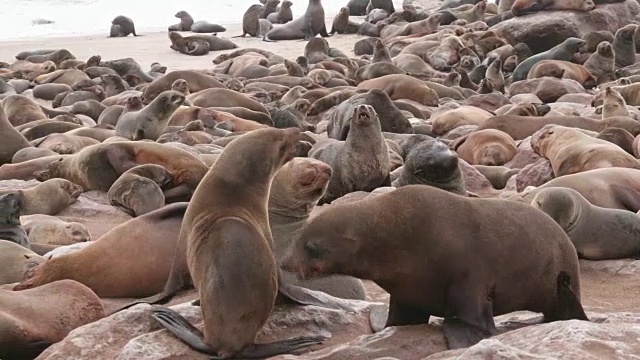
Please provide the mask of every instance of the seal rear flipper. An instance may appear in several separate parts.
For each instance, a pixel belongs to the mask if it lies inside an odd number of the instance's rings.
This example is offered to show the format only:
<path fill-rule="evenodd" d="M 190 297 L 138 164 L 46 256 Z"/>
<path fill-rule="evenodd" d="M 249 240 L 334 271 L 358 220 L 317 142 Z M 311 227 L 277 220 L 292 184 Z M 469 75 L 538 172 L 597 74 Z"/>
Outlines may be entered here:
<path fill-rule="evenodd" d="M 567 272 L 561 271 L 557 277 L 557 303 L 551 313 L 545 313 L 544 318 L 546 322 L 562 320 L 569 320 L 573 319 L 589 321 L 588 317 L 586 315 L 578 297 L 571 287 L 571 277 Z"/>
<path fill-rule="evenodd" d="M 211 355 L 217 355 L 217 352 L 204 342 L 203 333 L 189 322 L 188 320 L 174 310 L 165 307 L 155 306 L 152 311 L 152 315 L 161 325 L 178 338 L 197 351 Z"/>
<path fill-rule="evenodd" d="M 305 337 L 299 337 L 263 344 L 256 344 L 245 347 L 241 352 L 232 356 L 233 359 L 264 359 L 279 355 L 287 354 L 291 354 L 293 351 L 314 345 L 322 344 L 326 338 L 322 336 L 307 336 Z M 230 359 L 230 357 L 212 357 L 211 359 L 217 360 Z"/>
<path fill-rule="evenodd" d="M 473 345 L 486 338 L 491 337 L 491 332 L 484 330 L 458 319 L 449 318 L 444 320 L 443 325 L 443 331 L 450 349 L 456 349 L 468 347 Z"/>
<path fill-rule="evenodd" d="M 322 26 L 324 27 L 320 30 L 319 34 L 322 36 L 320 37 L 330 37 L 333 35 L 329 35 L 327 32 L 326 26 Z"/>

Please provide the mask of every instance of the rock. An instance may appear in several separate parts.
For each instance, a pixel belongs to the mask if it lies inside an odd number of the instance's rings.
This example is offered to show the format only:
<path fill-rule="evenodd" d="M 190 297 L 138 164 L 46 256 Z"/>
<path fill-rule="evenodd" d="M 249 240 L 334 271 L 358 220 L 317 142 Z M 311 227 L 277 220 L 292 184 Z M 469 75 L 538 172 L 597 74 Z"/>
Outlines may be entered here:
<path fill-rule="evenodd" d="M 109 203 L 107 193 L 99 191 L 89 191 L 82 194 L 75 203 L 69 206 L 55 216 L 67 221 L 74 221 L 84 224 L 92 235 L 92 239 L 98 239 L 103 235 L 114 227 L 132 218 L 123 211 Z"/>
<path fill-rule="evenodd" d="M 77 360 L 92 359 L 206 359 L 210 358 L 191 349 L 159 325 L 151 315 L 152 305 L 141 304 L 72 331 L 64 340 L 51 346 L 36 359 L 40 360 L 73 359 Z M 323 344 L 310 349 L 315 350 L 349 342 L 364 334 L 371 334 L 367 310 L 376 303 L 343 300 L 342 303 L 350 306 L 352 311 L 342 311 L 325 309 L 312 306 L 276 306 L 270 318 L 258 335 L 258 342 L 268 342 L 291 337 L 315 334 L 331 337 Z M 202 328 L 201 308 L 185 303 L 171 307 L 184 316 L 198 328 Z M 424 341 L 424 335 L 415 338 L 421 342 Z"/>
<path fill-rule="evenodd" d="M 528 186 L 540 186 L 554 178 L 553 170 L 550 162 L 547 158 L 540 157 L 535 163 L 527 165 L 516 174 L 516 191 L 521 192 Z"/>
<path fill-rule="evenodd" d="M 463 178 L 466 190 L 475 194 L 482 196 L 491 196 L 497 194 L 497 192 L 487 178 L 474 167 L 462 159 L 459 159 L 459 167 L 462 173 Z"/>
<path fill-rule="evenodd" d="M 408 5 L 412 5 L 420 12 L 431 12 L 440 8 L 443 2 L 438 0 L 403 0 L 403 7 Z M 396 12 L 397 11 L 401 10 L 396 8 Z"/>
<path fill-rule="evenodd" d="M 519 151 L 513 159 L 505 164 L 504 166 L 514 169 L 522 169 L 528 165 L 533 164 L 541 157 L 536 153 L 529 147 L 529 149 L 523 149 L 519 147 Z"/>
<path fill-rule="evenodd" d="M 592 31 L 607 30 L 614 33 L 620 28 L 631 23 L 638 23 L 640 19 L 640 6 L 637 1 L 625 1 L 620 3 L 598 5 L 596 9 L 588 12 L 570 11 L 542 11 L 528 15 L 513 18 L 494 25 L 491 29 L 495 31 L 513 45 L 523 42 L 529 46 L 534 53 L 545 51 L 559 44 L 570 36 L 580 38 L 585 34 Z"/>

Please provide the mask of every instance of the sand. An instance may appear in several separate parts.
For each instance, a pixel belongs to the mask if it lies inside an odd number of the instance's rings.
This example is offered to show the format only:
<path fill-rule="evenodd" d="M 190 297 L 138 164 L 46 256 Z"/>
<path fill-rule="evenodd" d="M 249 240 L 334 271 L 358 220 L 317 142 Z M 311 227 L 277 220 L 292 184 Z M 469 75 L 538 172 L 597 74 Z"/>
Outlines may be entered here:
<path fill-rule="evenodd" d="M 108 34 L 64 37 L 53 37 L 4 41 L 0 41 L 0 61 L 11 63 L 15 60 L 15 55 L 25 50 L 66 48 L 79 59 L 85 61 L 92 55 L 101 55 L 103 60 L 112 60 L 129 57 L 134 58 L 146 70 L 153 62 L 159 62 L 163 65 L 168 67 L 168 71 L 186 69 L 200 69 L 213 67 L 212 59 L 221 54 L 232 50 L 211 52 L 204 56 L 190 56 L 178 53 L 169 48 L 170 42 L 166 31 L 160 32 L 142 33 L 137 37 L 130 36 L 123 38 L 107 38 Z M 273 42 L 266 42 L 259 38 L 247 38 L 231 38 L 240 48 L 253 47 L 268 50 L 290 59 L 294 59 L 303 54 L 306 41 L 300 40 Z M 341 35 L 337 34 L 327 39 L 331 46 L 340 50 L 349 56 L 353 56 L 353 43 L 364 37 L 353 35 Z M 241 24 L 227 25 L 227 31 L 217 36 L 228 38 L 242 34 Z M 332 22 L 327 19 L 328 31 Z M 191 32 L 182 32 L 183 36 L 188 36 Z M 358 20 L 353 16 L 354 21 L 362 21 L 363 16 Z"/>

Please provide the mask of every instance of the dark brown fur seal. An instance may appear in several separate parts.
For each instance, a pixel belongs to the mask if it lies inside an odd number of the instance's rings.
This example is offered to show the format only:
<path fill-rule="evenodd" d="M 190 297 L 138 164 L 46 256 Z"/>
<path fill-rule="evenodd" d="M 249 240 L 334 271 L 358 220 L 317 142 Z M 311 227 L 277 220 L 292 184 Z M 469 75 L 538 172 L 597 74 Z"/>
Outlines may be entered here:
<path fill-rule="evenodd" d="M 154 316 L 161 324 L 194 349 L 208 354 L 222 357 L 263 358 L 288 352 L 322 342 L 322 337 L 304 337 L 267 344 L 255 344 L 256 335 L 271 313 L 279 289 L 277 264 L 272 251 L 273 243 L 268 221 L 267 206 L 270 183 L 278 168 L 293 157 L 294 149 L 300 138 L 298 129 L 265 129 L 250 132 L 231 142 L 210 170 L 194 194 L 185 214 L 181 231 L 179 248 L 186 247 L 186 260 L 194 285 L 198 289 L 204 321 L 204 333 L 195 332 L 187 320 L 173 310 L 158 307 L 153 310 Z M 243 192 L 248 195 L 240 201 L 235 195 L 230 199 L 228 190 L 236 188 L 238 179 L 243 180 Z M 240 269 L 236 266 L 251 258 L 251 265 Z M 255 175 L 250 179 L 243 176 L 248 171 Z M 250 317 L 245 316 L 245 310 L 255 313 Z M 235 328 L 240 331 L 216 331 Z M 216 264 L 215 270 L 210 267 L 212 263 Z M 238 162 L 238 157 L 246 161 Z"/>
<path fill-rule="evenodd" d="M 110 35 L 110 37 L 125 37 L 132 33 L 135 36 L 140 36 L 136 34 L 135 27 L 133 22 L 130 18 L 121 15 L 116 17 L 112 21 L 112 25 L 118 26 L 116 36 L 114 36 L 113 31 Z"/>
<path fill-rule="evenodd" d="M 319 34 L 323 37 L 327 37 L 331 36 L 327 33 L 325 21 L 325 12 L 320 0 L 309 0 L 309 3 L 304 15 L 286 24 L 274 28 L 267 33 L 264 38 L 265 41 L 290 40 L 302 39 L 309 40 Z"/>
<path fill-rule="evenodd" d="M 320 200 L 320 204 L 328 203 L 348 193 L 356 191 L 372 191 L 379 187 L 391 185 L 389 173 L 391 168 L 386 141 L 382 135 L 380 121 L 377 113 L 371 105 L 360 104 L 353 107 L 351 114 L 348 133 L 344 142 L 333 139 L 325 139 L 315 143 L 309 153 L 309 157 L 323 161 L 331 166 L 333 173 L 326 192 Z"/>
<path fill-rule="evenodd" d="M 308 278 L 331 274 L 343 274 L 372 280 L 389 292 L 391 296 L 386 327 L 428 323 L 430 316 L 444 317 L 443 330 L 450 349 L 466 347 L 495 334 L 494 316 L 521 310 L 543 312 L 545 321 L 576 319 L 588 321 L 580 302 L 580 276 L 576 252 L 568 237 L 552 219 L 527 205 L 497 199 L 470 199 L 427 186 L 413 185 L 353 203 L 336 205 L 316 216 L 304 230 L 282 267 Z M 401 264 L 404 271 L 391 274 L 383 270 L 392 264 Z M 458 218 L 475 219 L 471 222 L 455 223 Z M 500 240 L 488 242 L 477 242 L 483 238 Z M 519 281 L 524 275 L 529 281 Z M 399 228 L 399 224 L 413 225 Z"/>

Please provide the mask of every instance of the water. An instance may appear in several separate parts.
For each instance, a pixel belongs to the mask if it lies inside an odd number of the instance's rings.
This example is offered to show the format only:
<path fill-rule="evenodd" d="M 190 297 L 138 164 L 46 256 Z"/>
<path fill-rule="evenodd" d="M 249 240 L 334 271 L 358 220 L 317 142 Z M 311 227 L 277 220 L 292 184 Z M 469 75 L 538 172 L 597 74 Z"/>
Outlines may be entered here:
<path fill-rule="evenodd" d="M 103 34 L 108 35 L 112 19 L 120 14 L 133 18 L 138 32 L 165 30 L 170 25 L 180 21 L 173 15 L 180 10 L 186 10 L 197 20 L 207 20 L 221 25 L 239 23 L 246 9 L 253 4 L 257 4 L 258 0 L 107 0 L 0 0 L 0 22 L 2 29 L 0 36 L 1 40 L 53 36 L 63 36 L 87 34 Z M 349 0 L 323 0 L 323 5 L 327 16 L 333 16 Z M 294 4 L 292 8 L 295 17 L 304 13 L 308 3 L 306 0 L 292 0 Z M 52 21 L 52 24 L 33 24 L 38 19 Z M 402 0 L 394 1 L 397 8 L 401 8 Z"/>

